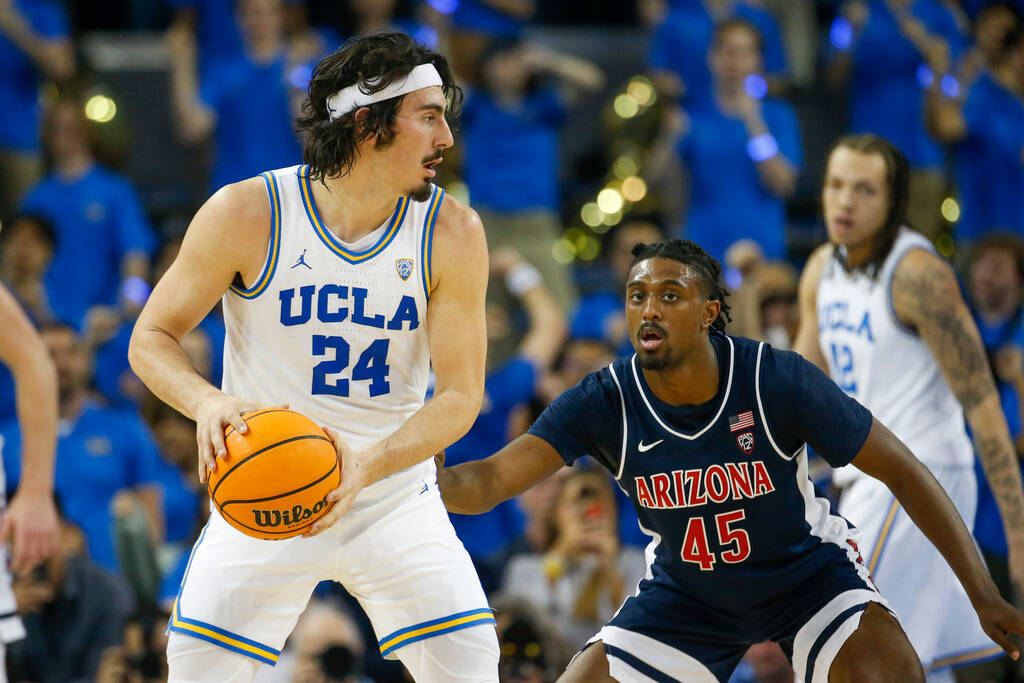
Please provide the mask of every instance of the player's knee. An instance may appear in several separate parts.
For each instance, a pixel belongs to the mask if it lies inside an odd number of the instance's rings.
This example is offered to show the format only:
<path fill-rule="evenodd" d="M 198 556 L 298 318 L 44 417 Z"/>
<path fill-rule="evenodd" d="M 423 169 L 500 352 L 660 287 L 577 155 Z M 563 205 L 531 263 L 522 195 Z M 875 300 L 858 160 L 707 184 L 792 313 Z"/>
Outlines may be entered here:
<path fill-rule="evenodd" d="M 594 683 L 614 680 L 609 673 L 609 665 L 603 641 L 595 641 L 574 657 L 565 671 L 558 679 L 557 683 Z"/>
<path fill-rule="evenodd" d="M 498 676 L 499 647 L 495 630 L 491 625 L 481 625 L 460 630 L 407 645 L 397 651 L 397 655 L 417 682 L 432 683 L 452 682 L 471 683 L 497 683 Z"/>
<path fill-rule="evenodd" d="M 260 663 L 250 658 L 199 639 L 177 633 L 171 633 L 168 640 L 167 650 L 168 668 L 168 683 L 251 683 L 255 676 Z"/>
<path fill-rule="evenodd" d="M 876 604 L 870 604 L 862 616 L 860 625 L 841 648 L 830 668 L 828 680 L 833 683 L 925 683 L 925 677 L 920 661 L 901 626 L 891 614 Z"/>

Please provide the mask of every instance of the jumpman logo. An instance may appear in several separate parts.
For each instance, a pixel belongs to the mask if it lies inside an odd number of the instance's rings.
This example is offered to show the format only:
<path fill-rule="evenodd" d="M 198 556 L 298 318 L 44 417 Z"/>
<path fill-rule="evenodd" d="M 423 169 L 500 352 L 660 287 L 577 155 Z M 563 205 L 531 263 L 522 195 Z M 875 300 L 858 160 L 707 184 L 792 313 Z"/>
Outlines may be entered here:
<path fill-rule="evenodd" d="M 292 269 L 301 265 L 305 266 L 306 268 L 311 270 L 312 268 L 305 262 L 304 257 L 307 250 L 305 248 L 302 253 L 299 257 L 297 261 L 291 268 Z"/>

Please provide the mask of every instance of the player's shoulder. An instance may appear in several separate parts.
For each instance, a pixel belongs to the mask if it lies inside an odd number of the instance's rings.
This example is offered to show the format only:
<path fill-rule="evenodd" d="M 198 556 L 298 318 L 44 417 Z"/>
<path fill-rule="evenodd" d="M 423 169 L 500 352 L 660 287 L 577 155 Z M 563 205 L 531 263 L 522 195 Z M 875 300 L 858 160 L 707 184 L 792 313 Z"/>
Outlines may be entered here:
<path fill-rule="evenodd" d="M 436 230 L 438 235 L 445 234 L 456 239 L 463 238 L 470 238 L 483 235 L 483 224 L 477 212 L 469 206 L 451 195 L 446 193 L 439 209 L 436 221 Z"/>
<path fill-rule="evenodd" d="M 226 185 L 217 190 L 204 204 L 197 215 L 197 219 L 216 221 L 218 230 L 230 233 L 247 234 L 254 230 L 266 231 L 271 217 L 270 201 L 268 196 L 264 179 L 257 176 Z"/>
<path fill-rule="evenodd" d="M 480 271 L 477 275 L 486 279 L 487 257 L 487 243 L 482 221 L 475 210 L 446 193 L 437 213 L 432 241 L 433 260 L 437 265 L 435 269 L 439 274 L 450 266 L 460 271 L 468 271 L 467 266 L 476 265 Z"/>
<path fill-rule="evenodd" d="M 802 271 L 798 287 L 798 294 L 803 302 L 813 301 L 815 293 L 825 272 L 826 267 L 835 256 L 835 247 L 831 242 L 826 242 L 815 249 L 808 258 Z"/>
<path fill-rule="evenodd" d="M 803 272 L 805 278 L 809 276 L 819 279 L 825 267 L 835 254 L 835 246 L 830 242 L 826 242 L 814 249 L 806 261 Z"/>

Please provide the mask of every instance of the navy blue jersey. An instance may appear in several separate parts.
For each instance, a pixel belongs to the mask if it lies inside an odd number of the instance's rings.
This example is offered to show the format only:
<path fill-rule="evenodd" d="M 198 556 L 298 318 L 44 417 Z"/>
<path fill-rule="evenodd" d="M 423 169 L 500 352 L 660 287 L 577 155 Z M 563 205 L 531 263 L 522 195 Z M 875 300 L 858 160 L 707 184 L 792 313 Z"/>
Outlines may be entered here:
<path fill-rule="evenodd" d="M 699 406 L 671 406 L 659 400 L 648 387 L 635 357 L 616 360 L 610 367 L 589 375 L 551 404 L 529 431 L 552 445 L 568 464 L 589 453 L 610 469 L 635 506 L 643 529 L 652 537 L 653 562 L 646 580 L 687 596 L 689 600 L 729 615 L 744 614 L 799 586 L 831 563 L 849 556 L 853 530 L 844 519 L 830 513 L 828 500 L 816 496 L 807 474 L 806 445 L 810 445 L 834 467 L 850 463 L 863 444 L 871 427 L 872 415 L 856 401 L 846 396 L 825 374 L 793 352 L 776 351 L 764 343 L 712 333 L 711 339 L 719 360 L 719 387 L 715 397 Z"/>

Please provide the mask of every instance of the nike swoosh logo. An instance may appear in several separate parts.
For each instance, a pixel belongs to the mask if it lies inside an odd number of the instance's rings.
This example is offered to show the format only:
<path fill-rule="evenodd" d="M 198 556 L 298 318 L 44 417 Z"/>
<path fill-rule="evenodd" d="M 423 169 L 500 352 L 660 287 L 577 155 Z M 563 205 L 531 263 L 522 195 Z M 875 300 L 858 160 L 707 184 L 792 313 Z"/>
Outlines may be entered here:
<path fill-rule="evenodd" d="M 638 445 L 638 450 L 641 454 L 653 448 L 664 441 L 664 439 L 662 439 L 649 444 L 644 444 L 642 440 Z"/>

